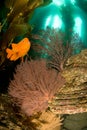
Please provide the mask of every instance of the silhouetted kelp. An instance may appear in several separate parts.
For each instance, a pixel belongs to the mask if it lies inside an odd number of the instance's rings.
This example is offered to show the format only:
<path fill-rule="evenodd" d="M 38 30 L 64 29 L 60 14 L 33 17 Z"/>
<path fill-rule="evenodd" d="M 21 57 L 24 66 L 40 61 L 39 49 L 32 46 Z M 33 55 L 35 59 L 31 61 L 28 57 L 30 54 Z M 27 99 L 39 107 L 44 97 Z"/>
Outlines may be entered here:
<path fill-rule="evenodd" d="M 31 34 L 32 27 L 29 23 L 29 21 L 32 17 L 33 15 L 34 9 L 40 6 L 43 6 L 50 3 L 52 1 L 50 0 L 46 1 L 42 0 L 31 0 L 33 1 L 29 0 L 30 1 L 26 0 L 20 0 L 22 1 L 16 0 L 5 0 L 2 5 L 3 5 L 3 8 L 0 13 L 1 13 L 0 30 L 0 67 L 3 64 L 6 59 L 6 54 L 5 50 L 14 40 L 17 36 L 26 37 L 27 34 L 29 37 L 30 32 Z M 3 13 L 3 17 L 2 15 Z"/>

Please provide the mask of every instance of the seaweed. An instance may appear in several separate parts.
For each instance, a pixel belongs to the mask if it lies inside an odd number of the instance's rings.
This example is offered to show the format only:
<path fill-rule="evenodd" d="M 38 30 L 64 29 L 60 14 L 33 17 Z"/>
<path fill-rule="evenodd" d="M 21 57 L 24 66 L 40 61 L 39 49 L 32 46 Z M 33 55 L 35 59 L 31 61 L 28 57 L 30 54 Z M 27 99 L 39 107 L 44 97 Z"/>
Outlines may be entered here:
<path fill-rule="evenodd" d="M 43 6 L 49 3 L 50 1 L 51 0 L 47 0 L 49 1 L 47 2 L 43 0 L 20 0 L 22 1 L 16 0 L 6 0 L 2 3 L 1 3 L 3 7 L 1 11 L 1 15 L 2 13 L 0 20 L 0 67 L 3 64 L 6 59 L 6 54 L 5 49 L 13 42 L 16 37 L 21 36 L 23 37 L 30 34 L 32 29 L 32 27 L 29 23 L 29 21 L 33 16 L 34 9 L 40 6 Z"/>

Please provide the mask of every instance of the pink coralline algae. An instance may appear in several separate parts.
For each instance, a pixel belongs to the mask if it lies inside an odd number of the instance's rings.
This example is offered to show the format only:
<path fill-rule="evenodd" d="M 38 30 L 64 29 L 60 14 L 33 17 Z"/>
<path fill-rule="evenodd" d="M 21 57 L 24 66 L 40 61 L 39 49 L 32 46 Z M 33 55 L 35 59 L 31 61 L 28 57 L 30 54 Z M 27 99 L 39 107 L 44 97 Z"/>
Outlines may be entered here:
<path fill-rule="evenodd" d="M 42 111 L 47 109 L 48 105 L 48 103 L 53 97 L 56 92 L 57 91 L 64 85 L 65 81 L 65 79 L 61 76 L 62 75 L 53 69 L 48 69 L 44 60 L 38 60 L 32 61 L 32 60 L 30 61 L 26 61 L 23 63 L 22 63 L 17 67 L 16 72 L 14 75 L 14 80 L 11 81 L 9 87 L 8 92 L 9 94 L 12 98 L 13 103 L 20 107 L 21 111 L 27 115 L 28 116 L 29 116 L 37 112 L 42 112 Z"/>

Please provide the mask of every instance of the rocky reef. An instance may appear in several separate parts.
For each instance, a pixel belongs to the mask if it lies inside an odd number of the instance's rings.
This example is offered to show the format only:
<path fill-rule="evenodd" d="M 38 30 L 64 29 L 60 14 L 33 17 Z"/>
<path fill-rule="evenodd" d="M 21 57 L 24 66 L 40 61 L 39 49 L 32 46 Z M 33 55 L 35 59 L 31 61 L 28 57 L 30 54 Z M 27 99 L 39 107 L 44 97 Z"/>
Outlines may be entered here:
<path fill-rule="evenodd" d="M 70 57 L 67 61 L 65 69 L 64 68 L 62 75 L 63 73 L 64 78 L 66 79 L 66 83 L 55 95 L 52 101 L 48 103 L 50 104 L 49 105 L 52 111 L 59 114 L 69 114 L 80 113 L 87 112 L 87 49 L 86 49 L 82 51 L 81 52 L 81 53 Z"/>
<path fill-rule="evenodd" d="M 28 117 L 26 117 L 23 113 L 22 114 L 16 106 L 12 105 L 10 97 L 9 98 L 8 94 L 1 94 L 0 97 L 0 130 L 60 130 L 60 129 L 62 123 L 62 121 L 59 115 L 57 115 L 52 112 L 48 110 L 41 113 L 36 113 L 38 114 Z"/>
<path fill-rule="evenodd" d="M 85 49 L 79 54 L 72 56 L 68 59 L 65 67 L 62 73 L 63 76 L 66 80 L 66 82 L 60 90 L 55 94 L 53 99 L 50 101 L 48 105 L 49 105 L 48 110 L 45 111 L 41 113 L 37 113 L 37 114 L 30 117 L 26 117 L 23 113 L 20 112 L 18 107 L 14 106 L 14 104 L 12 104 L 11 100 L 8 94 L 0 94 L 0 129 L 3 130 L 47 130 L 60 130 L 60 126 L 62 124 L 63 127 L 61 129 L 62 130 L 72 129 L 72 124 L 74 124 L 76 130 L 84 129 L 87 128 L 86 121 L 87 123 L 87 49 Z M 63 115 L 64 119 L 65 120 L 61 120 L 59 116 L 59 115 Z M 72 115 L 67 115 L 67 114 L 71 114 Z M 84 122 L 83 124 L 81 123 Z"/>

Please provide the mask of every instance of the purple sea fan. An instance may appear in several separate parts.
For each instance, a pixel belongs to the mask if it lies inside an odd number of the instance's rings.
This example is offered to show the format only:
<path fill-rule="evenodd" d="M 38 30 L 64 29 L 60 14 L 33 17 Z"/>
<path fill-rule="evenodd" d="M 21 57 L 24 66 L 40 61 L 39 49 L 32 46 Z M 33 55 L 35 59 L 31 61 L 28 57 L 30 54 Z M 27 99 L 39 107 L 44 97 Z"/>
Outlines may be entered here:
<path fill-rule="evenodd" d="M 64 32 L 63 32 L 60 30 L 52 28 L 47 27 L 46 30 L 43 30 L 38 33 L 40 34 L 33 34 L 32 37 L 32 44 L 31 48 L 37 52 L 40 53 L 45 56 L 45 59 L 47 56 L 47 62 L 49 67 L 52 68 L 56 69 L 59 72 L 63 71 L 64 68 L 67 60 L 73 53 L 73 45 L 72 45 L 67 41 L 64 40 L 65 35 Z"/>
<path fill-rule="evenodd" d="M 45 110 L 48 106 L 48 101 L 50 101 L 55 93 L 57 91 L 58 91 L 65 82 L 64 78 L 62 77 L 60 73 L 58 73 L 53 69 L 48 69 L 44 60 L 38 60 L 34 61 L 26 61 L 23 63 L 19 64 L 16 70 L 16 74 L 14 74 L 14 80 L 11 81 L 9 87 L 8 92 L 12 98 L 14 103 L 21 108 L 22 112 L 29 116 L 37 112 Z"/>

